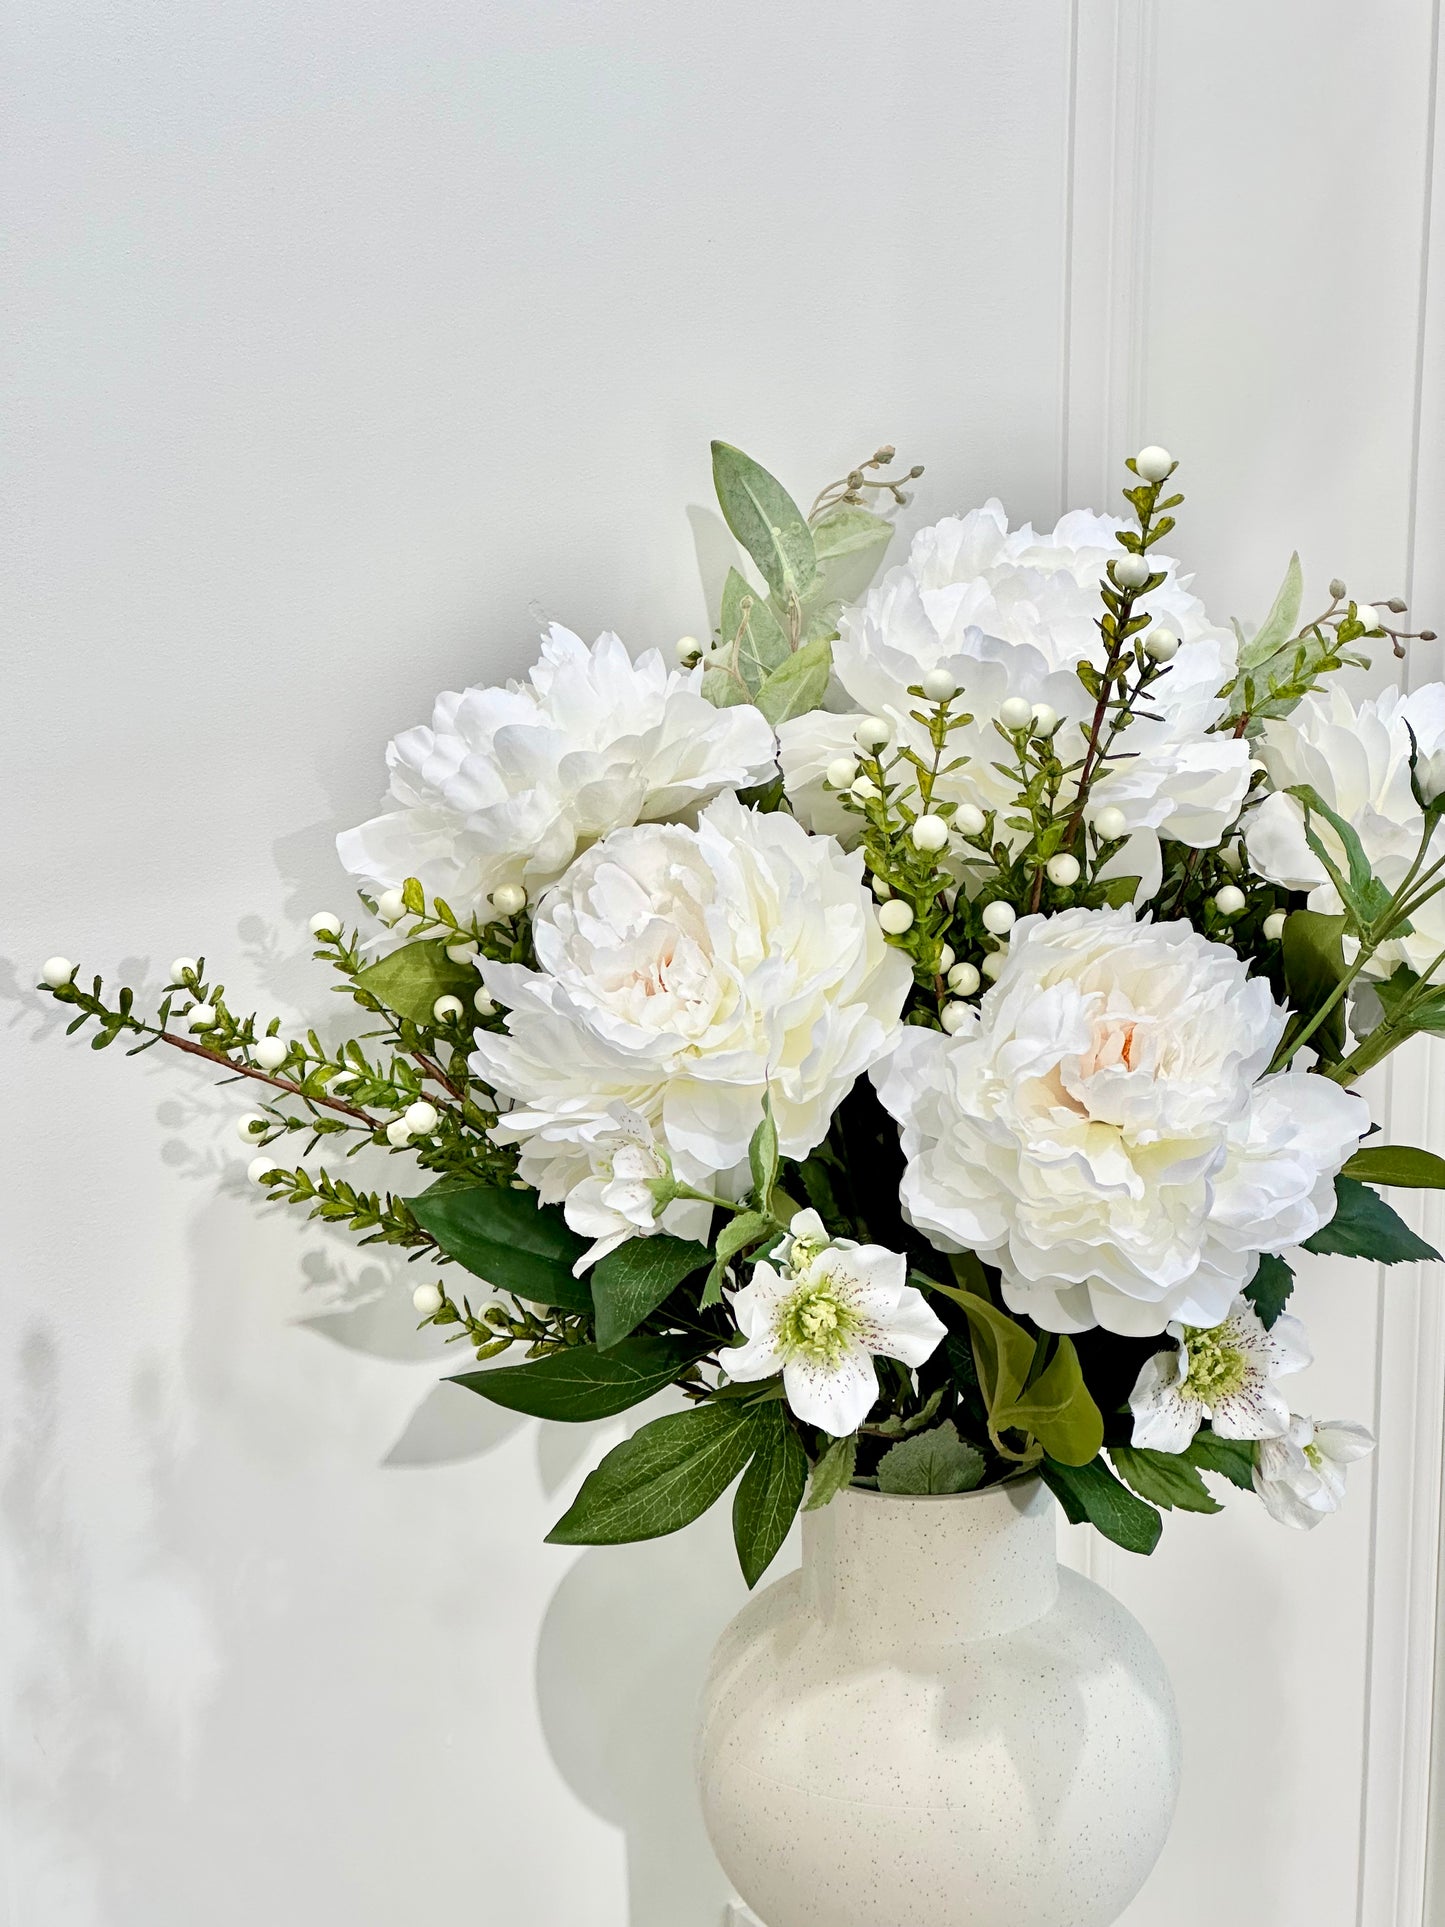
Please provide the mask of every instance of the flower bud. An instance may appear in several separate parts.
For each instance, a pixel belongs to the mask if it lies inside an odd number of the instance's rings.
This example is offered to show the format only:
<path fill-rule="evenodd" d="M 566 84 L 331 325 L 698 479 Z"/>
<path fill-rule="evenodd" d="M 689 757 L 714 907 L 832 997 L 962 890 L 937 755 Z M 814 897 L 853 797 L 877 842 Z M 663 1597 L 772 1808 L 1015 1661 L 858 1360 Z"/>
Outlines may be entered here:
<path fill-rule="evenodd" d="M 946 848 L 949 840 L 949 825 L 943 817 L 932 814 L 926 814 L 916 819 L 910 830 L 911 841 L 917 851 L 930 854 L 939 852 Z"/>
<path fill-rule="evenodd" d="M 1057 711 L 1047 703 L 1040 702 L 1032 705 L 1031 718 L 1032 733 L 1039 737 L 1047 737 L 1052 735 L 1059 725 L 1059 717 Z"/>
<path fill-rule="evenodd" d="M 319 939 L 334 939 L 340 935 L 342 927 L 341 918 L 332 912 L 324 911 L 317 913 L 310 918 L 309 927 L 311 934 Z"/>
<path fill-rule="evenodd" d="M 1158 627 L 1149 631 L 1145 638 L 1143 646 L 1145 655 L 1151 660 L 1157 663 L 1165 663 L 1173 659 L 1179 648 L 1179 638 L 1166 628 Z"/>
<path fill-rule="evenodd" d="M 956 810 L 953 819 L 953 826 L 956 831 L 965 836 L 976 836 L 985 830 L 986 820 L 984 812 L 973 804 L 960 804 Z"/>
<path fill-rule="evenodd" d="M 1343 579 L 1336 577 L 1331 580 L 1328 586 L 1329 592 L 1332 598 L 1337 600 L 1344 597 L 1347 592 L 1347 585 Z"/>
<path fill-rule="evenodd" d="M 266 1036 L 257 1040 L 251 1048 L 252 1061 L 261 1069 L 268 1072 L 276 1072 L 288 1057 L 290 1048 L 286 1041 L 278 1036 Z"/>
<path fill-rule="evenodd" d="M 1148 560 L 1142 555 L 1127 550 L 1110 564 L 1114 579 L 1119 586 L 1129 590 L 1138 590 L 1144 586 L 1152 572 Z"/>
<path fill-rule="evenodd" d="M 1070 853 L 1059 853 L 1048 860 L 1045 866 L 1046 875 L 1051 883 L 1062 888 L 1069 888 L 1077 882 L 1081 873 L 1081 867 L 1077 859 Z"/>
<path fill-rule="evenodd" d="M 1270 942 L 1279 941 L 1282 937 L 1287 919 L 1285 911 L 1275 911 L 1265 918 L 1262 928 L 1264 937 Z"/>
<path fill-rule="evenodd" d="M 444 1294 L 434 1282 L 424 1282 L 416 1287 L 412 1294 L 412 1301 L 414 1308 L 421 1317 L 430 1319 L 441 1309 L 444 1302 Z"/>
<path fill-rule="evenodd" d="M 446 1026 L 462 1016 L 464 1007 L 460 999 L 453 995 L 444 995 L 436 1000 L 433 1007 L 433 1017 L 436 1024 Z"/>
<path fill-rule="evenodd" d="M 947 978 L 948 986 L 960 997 L 972 996 L 979 988 L 981 979 L 979 970 L 970 962 L 956 963 L 949 971 Z"/>
<path fill-rule="evenodd" d="M 246 1174 L 249 1181 L 258 1184 L 267 1183 L 270 1173 L 278 1169 L 274 1158 L 269 1155 L 262 1155 L 255 1158 L 248 1164 Z"/>
<path fill-rule="evenodd" d="M 1116 805 L 1106 805 L 1095 813 L 1092 818 L 1092 827 L 1100 840 L 1108 842 L 1116 841 L 1126 835 L 1128 825 L 1123 812 Z"/>
<path fill-rule="evenodd" d="M 526 906 L 527 896 L 524 887 L 514 884 L 504 884 L 497 887 L 491 894 L 492 907 L 497 916 L 505 919 L 519 915 Z"/>
<path fill-rule="evenodd" d="M 62 956 L 54 956 L 47 959 L 42 965 L 40 975 L 46 986 L 52 989 L 58 989 L 66 986 L 72 981 L 76 973 L 77 966 Z"/>
<path fill-rule="evenodd" d="M 1010 932 L 1017 919 L 1017 913 L 1011 904 L 1002 900 L 996 900 L 987 904 L 982 911 L 982 920 L 985 930 L 996 936 L 1005 936 Z"/>
<path fill-rule="evenodd" d="M 170 982 L 181 983 L 189 976 L 194 976 L 198 969 L 198 959 L 182 956 L 173 960 L 170 966 Z"/>
<path fill-rule="evenodd" d="M 892 886 L 883 878 L 874 874 L 869 880 L 870 889 L 877 900 L 881 902 L 892 896 Z"/>
<path fill-rule="evenodd" d="M 885 719 L 875 716 L 868 716 L 863 718 L 854 730 L 854 739 L 865 753 L 876 751 L 887 745 L 892 736 L 892 725 Z"/>
<path fill-rule="evenodd" d="M 945 1032 L 952 1035 L 965 1027 L 975 1015 L 972 1006 L 963 1002 L 955 1001 L 944 1004 L 940 1014 L 940 1021 Z"/>
<path fill-rule="evenodd" d="M 264 1115 L 254 1112 L 241 1114 L 235 1121 L 236 1136 L 245 1144 L 253 1144 L 256 1138 L 269 1127 L 269 1121 Z"/>
<path fill-rule="evenodd" d="M 877 913 L 879 925 L 887 935 L 901 936 L 911 928 L 914 922 L 914 912 L 908 904 L 900 899 L 892 898 L 880 905 Z"/>
<path fill-rule="evenodd" d="M 858 772 L 856 760 L 850 757 L 838 757 L 829 762 L 825 774 L 828 785 L 837 790 L 848 789 L 856 779 Z"/>
<path fill-rule="evenodd" d="M 403 1120 L 413 1136 L 428 1136 L 435 1130 L 439 1120 L 439 1114 L 435 1106 L 425 1100 L 418 1100 L 409 1106 L 403 1115 Z"/>
<path fill-rule="evenodd" d="M 1139 451 L 1135 458 L 1135 469 L 1142 479 L 1150 484 L 1163 481 L 1169 474 L 1175 463 L 1168 450 L 1158 445 L 1149 445 Z"/>
<path fill-rule="evenodd" d="M 1246 900 L 1244 892 L 1236 886 L 1231 884 L 1220 889 L 1214 898 L 1214 908 L 1219 915 L 1225 918 L 1232 918 L 1240 914 L 1245 908 Z"/>
<path fill-rule="evenodd" d="M 953 675 L 945 669 L 936 668 L 925 672 L 921 679 L 921 686 L 925 696 L 930 702 L 939 703 L 950 701 L 958 692 L 958 685 Z"/>
<path fill-rule="evenodd" d="M 1001 703 L 998 712 L 998 719 L 1004 728 L 1011 733 L 1028 728 L 1032 721 L 1033 715 L 1032 705 L 1023 697 L 1008 697 Z"/>

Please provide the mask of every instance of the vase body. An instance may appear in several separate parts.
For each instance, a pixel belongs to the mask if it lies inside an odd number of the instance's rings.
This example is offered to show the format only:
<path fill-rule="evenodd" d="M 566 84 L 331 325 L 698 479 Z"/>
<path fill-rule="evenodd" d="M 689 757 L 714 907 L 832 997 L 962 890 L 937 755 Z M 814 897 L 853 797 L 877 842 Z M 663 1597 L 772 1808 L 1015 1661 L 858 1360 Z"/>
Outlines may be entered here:
<path fill-rule="evenodd" d="M 721 1636 L 704 1691 L 698 1762 L 705 1823 L 721 1865 L 765 1927 L 1108 1927 L 1133 1897 L 1163 1849 L 1177 1794 L 1180 1762 L 1177 1717 L 1164 1665 L 1138 1623 L 1105 1591 L 1056 1562 L 1054 1500 L 1035 1479 L 953 1498 L 903 1497 L 849 1489 L 804 1519 L 804 1566 L 754 1597 Z"/>

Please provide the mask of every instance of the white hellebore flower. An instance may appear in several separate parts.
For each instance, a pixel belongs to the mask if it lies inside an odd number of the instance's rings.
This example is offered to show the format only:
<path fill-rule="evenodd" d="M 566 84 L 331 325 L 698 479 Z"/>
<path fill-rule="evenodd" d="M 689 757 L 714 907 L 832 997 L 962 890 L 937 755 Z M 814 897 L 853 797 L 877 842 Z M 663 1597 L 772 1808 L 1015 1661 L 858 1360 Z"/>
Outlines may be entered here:
<path fill-rule="evenodd" d="M 1366 1426 L 1346 1421 L 1316 1421 L 1304 1416 L 1293 1416 L 1286 1436 L 1263 1441 L 1257 1449 L 1253 1484 L 1269 1515 L 1282 1524 L 1307 1531 L 1341 1506 L 1345 1494 L 1347 1466 L 1372 1452 L 1376 1441 Z"/>
<path fill-rule="evenodd" d="M 812 837 L 787 814 L 752 811 L 727 794 L 710 805 L 696 825 L 644 825 L 615 832 L 583 855 L 536 906 L 532 933 L 539 969 L 483 961 L 486 991 L 508 1011 L 507 1032 L 479 1032 L 471 1065 L 481 1078 L 514 1101 L 491 1135 L 521 1145 L 520 1176 L 555 1201 L 592 1174 L 592 1141 L 619 1103 L 646 1120 L 679 1178 L 696 1186 L 740 1166 L 769 1095 L 784 1157 L 802 1158 L 823 1139 L 837 1105 L 859 1075 L 889 1050 L 912 978 L 911 959 L 887 943 L 864 885 L 861 855 L 847 855 L 830 838 Z"/>
<path fill-rule="evenodd" d="M 856 1432 L 879 1395 L 874 1355 L 896 1358 L 912 1369 L 924 1363 L 947 1333 L 919 1290 L 906 1284 L 907 1258 L 880 1246 L 830 1239 L 816 1211 L 804 1210 L 796 1215 L 772 1262 L 757 1263 L 750 1283 L 731 1297 L 731 1308 L 747 1343 L 722 1355 L 725 1370 L 733 1381 L 755 1381 L 782 1372 L 787 1403 L 798 1418 L 840 1438 Z"/>
<path fill-rule="evenodd" d="M 565 1220 L 573 1231 L 594 1241 L 573 1267 L 577 1276 L 628 1239 L 666 1228 L 684 1235 L 692 1228 L 705 1235 L 711 1208 L 681 1201 L 670 1204 L 654 1188 L 672 1178 L 666 1158 L 657 1146 L 652 1128 L 644 1116 L 617 1102 L 589 1128 L 585 1141 L 589 1165 L 588 1175 L 572 1183 L 563 1199 Z M 560 1178 L 564 1184 L 572 1177 L 577 1156 L 574 1143 L 567 1139 L 562 1150 Z M 546 1156 L 546 1135 L 535 1147 L 538 1163 Z"/>
<path fill-rule="evenodd" d="M 850 747 L 859 709 L 892 724 L 895 743 L 933 759 L 927 730 L 910 716 L 919 706 L 907 689 L 941 670 L 958 686 L 957 710 L 976 719 L 950 736 L 950 756 L 970 759 L 937 784 L 936 799 L 997 809 L 1002 819 L 1015 810 L 1017 783 L 994 766 L 1007 761 L 992 721 L 1000 712 L 1058 720 L 1057 750 L 1065 764 L 1077 761 L 1095 705 L 1075 673 L 1080 659 L 1102 663 L 1100 583 L 1109 564 L 1125 555 L 1115 539 L 1124 522 L 1080 510 L 1064 516 L 1051 532 L 1009 531 L 1002 505 L 994 502 L 916 534 L 907 562 L 887 572 L 861 605 L 843 610 L 832 657 L 836 676 L 855 708 L 851 714 L 809 713 L 779 727 L 780 754 L 789 797 L 813 827 L 856 836 L 858 824 L 822 781 L 829 762 Z M 1217 694 L 1235 676 L 1238 644 L 1232 632 L 1213 626 L 1173 562 L 1152 552 L 1149 560 L 1167 577 L 1146 599 L 1150 615 L 1180 641 L 1177 653 L 1150 690 L 1149 723 L 1130 733 L 1130 756 L 1105 769 L 1091 788 L 1092 807 L 1117 808 L 1136 845 L 1114 867 L 1144 876 L 1143 897 L 1157 887 L 1159 835 L 1202 848 L 1217 843 L 1240 810 L 1249 777 L 1249 748 L 1229 736 L 1208 733 L 1227 707 Z M 895 780 L 909 781 L 905 763 Z"/>
<path fill-rule="evenodd" d="M 1167 1329 L 1177 1349 L 1155 1354 L 1144 1363 L 1129 1401 L 1134 1418 L 1132 1445 L 1174 1454 L 1185 1451 L 1206 1418 L 1220 1436 L 1237 1439 L 1265 1439 L 1283 1437 L 1290 1425 L 1290 1405 L 1274 1384 L 1278 1378 L 1309 1366 L 1313 1357 L 1301 1323 L 1284 1314 L 1267 1330 L 1251 1305 L 1241 1297 L 1221 1324 L 1207 1330 L 1172 1322 Z"/>
<path fill-rule="evenodd" d="M 387 812 L 337 838 L 345 868 L 375 888 L 418 877 L 427 892 L 471 909 L 498 888 L 536 892 L 558 877 L 579 850 L 621 825 L 688 815 L 723 789 L 765 782 L 775 769 L 773 732 L 760 711 L 747 704 L 719 711 L 702 696 L 702 670 L 671 671 L 655 650 L 632 662 L 617 636 L 605 632 L 592 647 L 554 623 L 526 682 L 441 694 L 430 725 L 408 730 L 387 747 L 390 787 Z"/>
<path fill-rule="evenodd" d="M 1254 751 L 1273 788 L 1246 820 L 1245 839 L 1251 864 L 1259 874 L 1284 887 L 1310 891 L 1309 908 L 1336 915 L 1343 907 L 1325 868 L 1306 840 L 1304 805 L 1283 791 L 1306 783 L 1355 830 L 1376 875 L 1393 891 L 1404 879 L 1419 850 L 1425 820 L 1410 783 L 1411 731 L 1418 747 L 1421 789 L 1430 798 L 1445 784 L 1445 684 L 1432 683 L 1405 695 L 1396 687 L 1356 706 L 1336 684 L 1306 698 L 1286 717 L 1267 721 Z M 1422 974 L 1445 946 L 1445 895 L 1429 898 L 1412 917 L 1413 931 L 1380 947 L 1364 970 L 1368 977 L 1388 976 L 1401 961 Z M 1331 825 L 1316 814 L 1311 826 L 1340 871 L 1349 873 L 1342 843 Z M 1444 823 L 1433 833 L 1427 865 L 1445 856 Z"/>
<path fill-rule="evenodd" d="M 901 1197 L 909 1220 L 944 1250 L 973 1250 L 1000 1268 L 1006 1304 L 1050 1331 L 1079 1331 L 1095 1325 L 1136 1338 L 1157 1335 L 1173 1321 L 1207 1328 L 1219 1324 L 1256 1268 L 1257 1255 L 1303 1241 L 1332 1216 L 1333 1180 L 1369 1124 L 1365 1100 L 1318 1075 L 1298 1070 L 1267 1074 L 1288 1015 L 1227 946 L 1210 942 L 1183 922 L 1136 922 L 1132 910 L 1076 910 L 1018 921 L 994 984 L 952 1035 L 906 1026 L 889 1062 L 873 1074 L 882 1102 L 899 1123 L 907 1163 Z"/>

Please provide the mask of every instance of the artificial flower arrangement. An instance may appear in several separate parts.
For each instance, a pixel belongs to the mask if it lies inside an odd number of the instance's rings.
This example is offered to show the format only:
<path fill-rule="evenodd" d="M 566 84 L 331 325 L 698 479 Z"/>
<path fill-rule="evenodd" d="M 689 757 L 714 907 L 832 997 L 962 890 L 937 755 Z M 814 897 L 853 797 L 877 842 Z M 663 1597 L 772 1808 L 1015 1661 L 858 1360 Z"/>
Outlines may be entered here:
<path fill-rule="evenodd" d="M 681 1402 L 610 1450 L 549 1536 L 562 1544 L 627 1542 L 680 1529 L 734 1486 L 735 1543 L 750 1585 L 772 1561 L 800 1507 L 823 1507 L 843 1486 L 946 1495 L 1039 1473 L 1072 1519 L 1147 1553 L 1166 1509 L 1220 1510 L 1205 1473 L 1256 1492 L 1276 1519 L 1309 1527 L 1341 1502 L 1347 1464 L 1372 1446 L 1363 1426 L 1298 1414 L 1286 1382 L 1311 1356 L 1290 1301 L 1292 1247 L 1393 1263 L 1434 1257 L 1375 1188 L 1445 1184 L 1445 1161 L 1421 1149 L 1375 1146 L 1357 1077 L 1411 1035 L 1445 1029 L 1445 684 L 1353 703 L 1336 678 L 1375 640 L 1403 655 L 1402 602 L 1358 603 L 1337 580 L 1323 614 L 1302 623 L 1298 558 L 1257 631 L 1215 626 L 1162 545 L 1174 528 L 1173 459 L 1155 446 L 1131 460 L 1125 520 L 1074 511 L 1049 532 L 1010 528 L 998 502 L 926 529 L 871 589 L 905 482 L 885 448 L 800 510 L 776 479 L 734 447 L 713 445 L 721 511 L 757 574 L 729 573 L 713 640 L 679 644 L 680 667 L 553 626 L 526 681 L 441 695 L 431 721 L 391 743 L 385 811 L 338 841 L 376 932 L 319 913 L 310 929 L 366 1027 L 337 1046 L 233 1010 L 203 960 L 178 959 L 153 1019 L 54 957 L 42 984 L 102 1046 L 171 1044 L 249 1082 L 266 1100 L 238 1121 L 265 1195 L 432 1262 L 415 1310 L 478 1360 L 455 1381 L 501 1406 L 556 1421 L 606 1420 L 672 1387 Z M 332 1157 L 375 1148 L 408 1161 L 397 1191 L 351 1183 Z"/>

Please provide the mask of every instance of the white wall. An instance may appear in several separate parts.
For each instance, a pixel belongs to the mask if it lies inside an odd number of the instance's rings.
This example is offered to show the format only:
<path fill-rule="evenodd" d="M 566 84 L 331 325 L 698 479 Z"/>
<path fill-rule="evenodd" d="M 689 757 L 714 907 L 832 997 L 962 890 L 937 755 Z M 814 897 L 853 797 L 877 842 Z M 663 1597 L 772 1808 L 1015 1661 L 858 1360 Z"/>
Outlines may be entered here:
<path fill-rule="evenodd" d="M 724 1896 L 687 1788 L 688 1708 L 707 1646 L 740 1597 L 723 1519 L 651 1547 L 567 1555 L 540 1537 L 615 1430 L 543 1433 L 434 1382 L 453 1361 L 415 1333 L 396 1265 L 259 1206 L 240 1183 L 234 1092 L 212 1093 L 179 1063 L 91 1056 L 33 1002 L 34 961 L 56 949 L 147 986 L 179 950 L 224 956 L 227 985 L 294 1020 L 325 1003 L 300 934 L 311 909 L 346 901 L 330 838 L 374 805 L 385 737 L 424 714 L 436 688 L 519 670 L 542 613 L 644 645 L 701 627 L 716 553 L 705 444 L 721 432 L 805 488 L 888 438 L 928 466 L 912 521 L 999 491 L 1021 517 L 1100 495 L 1124 449 L 1157 437 L 1186 459 L 1185 537 L 1215 607 L 1256 614 L 1295 543 L 1317 583 L 1338 569 L 1375 595 L 1409 582 L 1445 616 L 1445 576 L 1428 540 L 1442 511 L 1440 288 L 1423 288 L 1436 23 L 1425 0 L 1369 11 L 1331 0 L 950 3 L 508 4 L 56 3 L 9 22 L 11 547 L 3 754 L 5 1341 L 0 1751 L 13 1927 L 387 1927 L 428 1915 L 605 1927 L 716 1927 Z M 1384 1449 L 1344 1518 L 1301 1543 L 1239 1505 L 1222 1521 L 1175 1520 L 1150 1565 L 1090 1553 L 1165 1647 L 1180 1689 L 1191 1752 L 1178 1832 L 1129 1927 L 1419 1927 L 1443 1343 L 1432 1282 L 1319 1268 L 1308 1284 L 1319 1409 L 1380 1417 Z M 1424 1117 L 1429 1085 L 1409 1067 L 1395 1079 L 1401 1118 Z"/>

